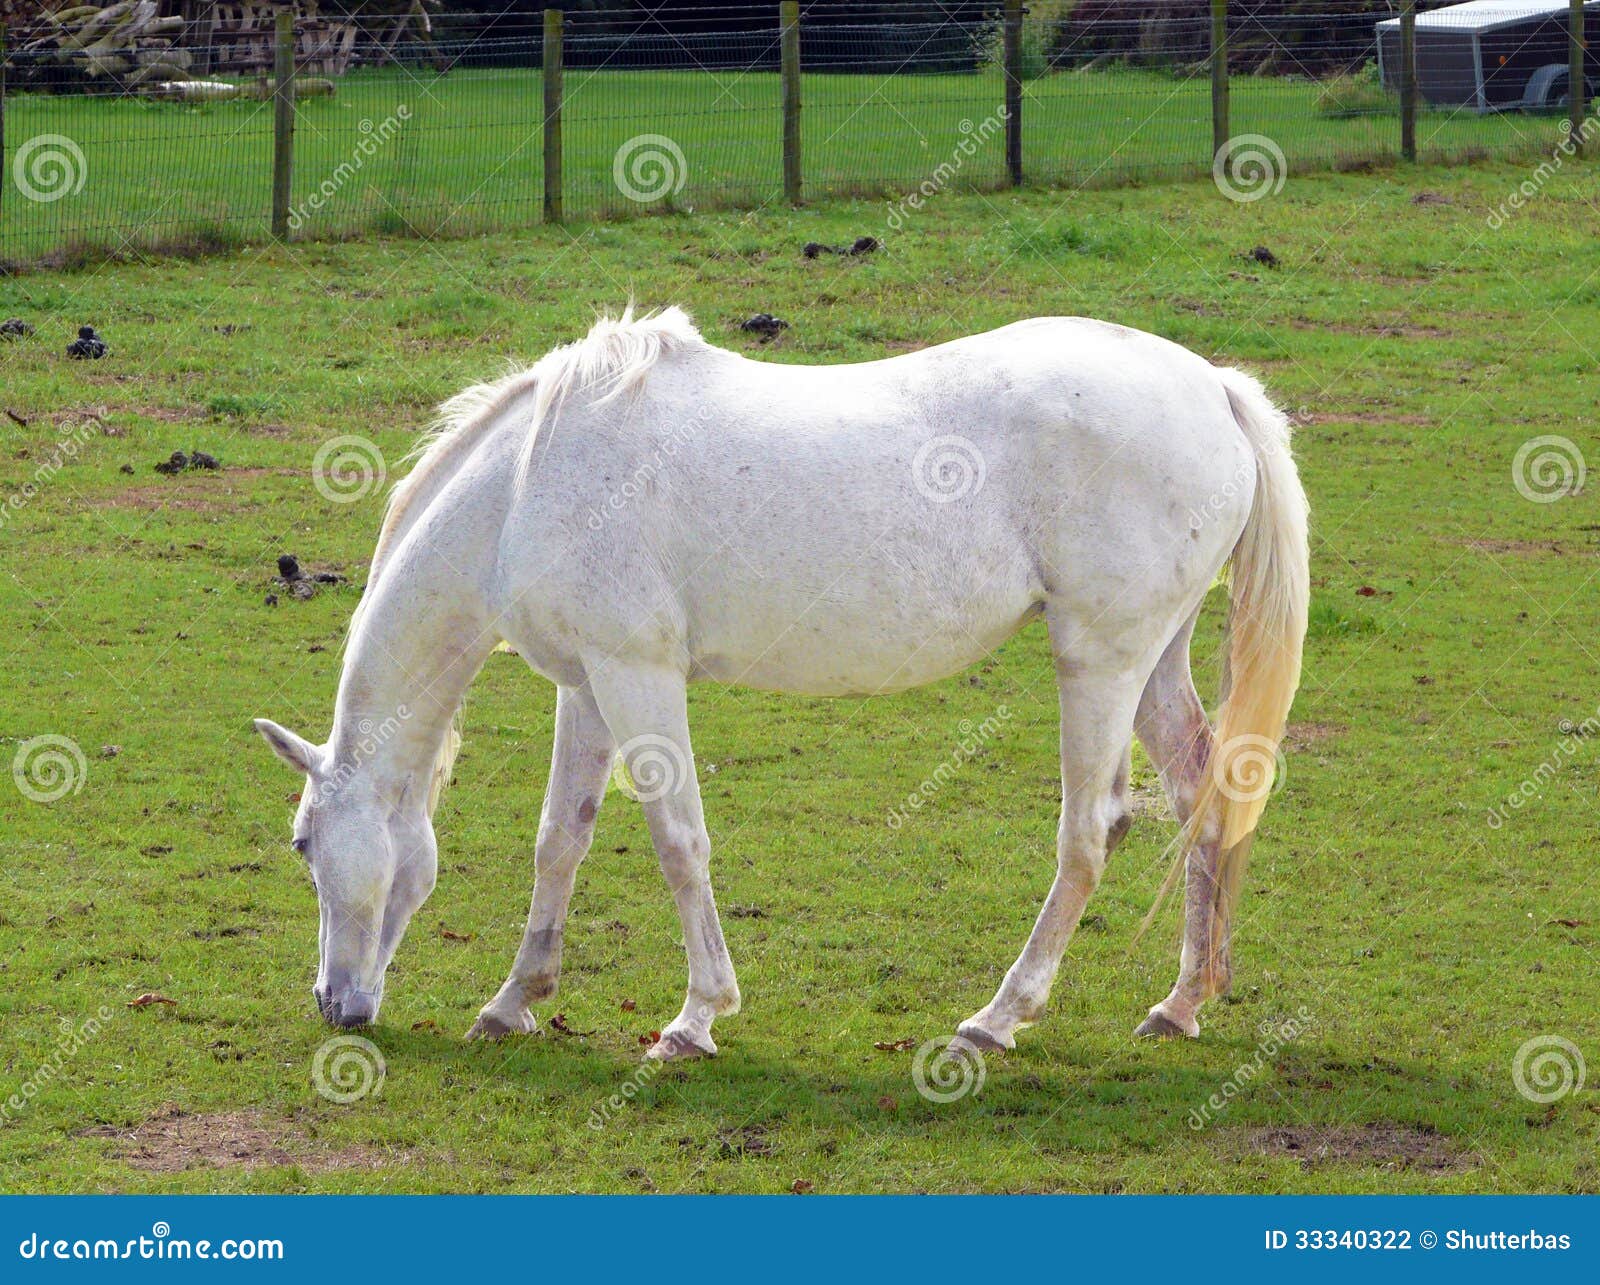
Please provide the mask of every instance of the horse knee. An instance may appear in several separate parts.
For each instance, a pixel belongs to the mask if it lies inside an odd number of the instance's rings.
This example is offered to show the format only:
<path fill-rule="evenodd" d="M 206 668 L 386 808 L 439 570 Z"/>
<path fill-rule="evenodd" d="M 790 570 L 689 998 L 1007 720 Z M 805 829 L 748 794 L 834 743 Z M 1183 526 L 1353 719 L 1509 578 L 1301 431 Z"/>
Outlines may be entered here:
<path fill-rule="evenodd" d="M 656 844 L 659 864 L 663 874 L 674 890 L 705 878 L 709 869 L 710 843 L 708 835 L 702 830 L 692 830 L 686 827 L 674 827 L 671 831 L 659 837 Z"/>

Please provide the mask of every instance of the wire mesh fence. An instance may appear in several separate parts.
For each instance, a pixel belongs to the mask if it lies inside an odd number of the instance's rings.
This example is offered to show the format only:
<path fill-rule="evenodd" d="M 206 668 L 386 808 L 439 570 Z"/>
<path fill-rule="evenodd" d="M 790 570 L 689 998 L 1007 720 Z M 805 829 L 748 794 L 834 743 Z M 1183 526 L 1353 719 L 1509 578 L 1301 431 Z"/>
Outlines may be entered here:
<path fill-rule="evenodd" d="M 133 0 L 115 7 L 145 21 L 120 47 L 113 25 L 91 45 L 45 15 L 8 29 L 0 149 L 0 260 L 16 263 L 135 248 L 206 246 L 268 237 L 337 238 L 372 232 L 438 235 L 517 227 L 559 208 L 568 219 L 866 194 L 884 197 L 892 218 L 946 190 L 995 189 L 1015 180 L 1017 148 L 1024 181 L 1065 187 L 1209 173 L 1234 200 L 1278 189 L 1291 173 L 1392 161 L 1402 155 L 1407 47 L 1415 48 L 1415 154 L 1424 161 L 1539 154 L 1586 130 L 1594 69 L 1582 22 L 1600 27 L 1600 0 L 1576 11 L 1566 0 L 1486 0 L 1455 6 L 1420 5 L 1409 42 L 1396 5 L 1368 0 L 1232 0 L 1231 4 L 1081 0 L 1077 3 L 926 4 L 766 3 L 673 8 L 594 4 L 551 22 L 543 13 L 459 14 L 381 29 L 297 14 L 280 62 L 279 6 Z M 785 17 L 798 25 L 798 63 L 785 61 Z M 559 112 L 546 90 L 559 67 Z M 274 211 L 275 174 L 288 204 Z"/>

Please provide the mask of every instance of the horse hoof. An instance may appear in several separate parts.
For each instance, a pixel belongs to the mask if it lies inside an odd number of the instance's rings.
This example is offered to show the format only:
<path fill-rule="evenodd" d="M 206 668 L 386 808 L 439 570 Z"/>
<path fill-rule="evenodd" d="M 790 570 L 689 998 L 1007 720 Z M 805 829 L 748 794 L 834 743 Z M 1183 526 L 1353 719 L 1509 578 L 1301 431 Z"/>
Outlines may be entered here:
<path fill-rule="evenodd" d="M 483 1039 L 496 1042 L 514 1034 L 532 1034 L 537 1032 L 537 1022 L 531 1013 L 525 1010 L 519 1015 L 509 1019 L 488 1011 L 482 1011 L 465 1037 L 469 1040 Z"/>
<path fill-rule="evenodd" d="M 1004 1052 L 1014 1050 L 1016 1041 L 1010 1036 L 1002 1040 L 993 1035 L 983 1028 L 969 1021 L 959 1026 L 956 1036 L 951 1040 L 948 1049 L 954 1055 L 970 1049 L 982 1052 Z"/>
<path fill-rule="evenodd" d="M 1157 1011 L 1152 1011 L 1136 1030 L 1136 1038 L 1166 1039 L 1171 1038 L 1198 1038 L 1198 1025 L 1194 1031 L 1186 1030 Z"/>
<path fill-rule="evenodd" d="M 704 1043 L 698 1042 L 685 1033 L 668 1031 L 644 1054 L 647 1060 L 664 1062 L 713 1057 L 719 1050 L 708 1034 L 704 1038 Z"/>

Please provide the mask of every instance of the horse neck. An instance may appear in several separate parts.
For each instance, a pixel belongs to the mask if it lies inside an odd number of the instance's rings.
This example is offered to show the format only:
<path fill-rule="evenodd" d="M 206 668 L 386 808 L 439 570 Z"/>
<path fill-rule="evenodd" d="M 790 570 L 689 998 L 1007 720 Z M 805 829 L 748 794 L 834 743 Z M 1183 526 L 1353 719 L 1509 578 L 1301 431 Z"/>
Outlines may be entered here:
<path fill-rule="evenodd" d="M 426 785 L 446 749 L 452 721 L 468 686 L 499 639 L 488 627 L 487 613 L 466 580 L 451 573 L 440 558 L 428 559 L 432 567 L 412 558 L 392 558 L 368 591 L 349 641 L 337 696 L 331 746 L 335 762 L 346 772 L 372 773 L 374 779 L 399 791 L 417 782 Z"/>

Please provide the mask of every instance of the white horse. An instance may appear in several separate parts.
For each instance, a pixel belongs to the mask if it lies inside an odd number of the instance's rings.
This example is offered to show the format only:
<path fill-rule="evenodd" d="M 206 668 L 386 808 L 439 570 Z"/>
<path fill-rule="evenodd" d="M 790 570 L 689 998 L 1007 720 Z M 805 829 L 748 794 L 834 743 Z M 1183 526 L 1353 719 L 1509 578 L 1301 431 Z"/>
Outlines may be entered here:
<path fill-rule="evenodd" d="M 1146 745 L 1182 827 L 1188 891 L 1179 979 L 1139 1032 L 1198 1035 L 1197 1008 L 1229 983 L 1229 912 L 1298 679 L 1308 597 L 1307 508 L 1288 448 L 1288 427 L 1255 381 L 1148 334 L 1086 319 L 1038 319 L 879 363 L 823 368 L 765 364 L 707 344 L 679 309 L 648 317 L 608 319 L 527 370 L 456 396 L 391 499 L 345 656 L 330 741 L 319 747 L 265 719 L 255 724 L 275 751 L 308 778 L 293 828 L 320 900 L 319 1010 L 337 1026 L 361 1025 L 378 1017 L 387 965 L 437 873 L 432 813 L 458 744 L 453 717 L 485 658 L 503 639 L 558 688 L 552 769 L 534 853 L 536 876 L 526 931 L 509 976 L 468 1034 L 491 1037 L 537 1029 L 529 1006 L 555 994 L 569 900 L 617 757 L 629 768 L 681 920 L 689 970 L 687 1002 L 650 1053 L 659 1059 L 714 1053 L 712 1017 L 737 1012 L 741 999 L 708 879 L 710 846 L 690 742 L 685 688 L 696 679 L 827 697 L 884 693 L 936 682 L 985 657 L 1040 613 L 1047 619 L 1059 690 L 1062 797 L 1055 880 L 1025 947 L 990 1003 L 958 1028 L 976 1048 L 1014 1048 L 1014 1031 L 1040 1016 L 1068 939 L 1130 818 L 1127 791 L 1132 735 Z M 1188 645 L 1202 599 L 1232 557 L 1226 689 L 1214 734 L 1191 682 Z"/>

